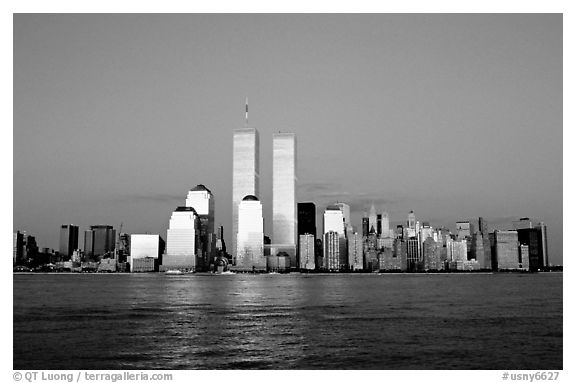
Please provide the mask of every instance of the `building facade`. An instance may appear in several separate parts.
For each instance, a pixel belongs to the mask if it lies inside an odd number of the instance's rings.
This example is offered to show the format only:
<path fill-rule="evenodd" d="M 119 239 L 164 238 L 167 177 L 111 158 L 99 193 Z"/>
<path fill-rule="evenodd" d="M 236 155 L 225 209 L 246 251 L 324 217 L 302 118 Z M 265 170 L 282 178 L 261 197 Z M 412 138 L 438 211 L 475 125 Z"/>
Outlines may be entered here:
<path fill-rule="evenodd" d="M 519 250 L 518 233 L 514 230 L 494 230 L 494 240 L 496 261 L 498 270 L 502 270 L 519 269 L 521 262 L 519 258 Z"/>
<path fill-rule="evenodd" d="M 78 226 L 72 225 L 61 225 L 60 232 L 59 253 L 68 260 L 73 254 L 74 250 L 78 249 L 78 244 L 79 230 Z"/>
<path fill-rule="evenodd" d="M 235 270 L 244 271 L 262 271 L 266 270 L 266 258 L 264 255 L 264 239 L 262 205 L 256 196 L 250 195 L 244 197 L 239 205 L 238 212 L 238 224 L 236 258 L 233 258 L 233 265 Z"/>
<path fill-rule="evenodd" d="M 301 234 L 299 237 L 299 242 L 300 256 L 299 262 L 300 260 L 299 268 L 306 270 L 314 270 L 316 266 L 315 265 L 315 236 L 311 234 Z"/>
<path fill-rule="evenodd" d="M 259 199 L 259 162 L 259 132 L 254 128 L 234 129 L 233 138 L 233 158 L 232 213 L 233 217 L 232 228 L 232 251 L 237 252 L 238 216 L 238 208 L 243 198 L 248 195 L 252 195 Z M 237 256 L 234 252 L 233 257 Z"/>
<path fill-rule="evenodd" d="M 171 216 L 167 233 L 166 256 L 162 259 L 162 265 L 161 270 L 170 270 L 175 269 L 189 271 L 195 271 L 197 263 L 196 257 L 198 252 L 199 242 L 199 218 L 193 207 L 180 206 L 174 211 Z M 135 245 L 131 244 L 131 248 Z"/>
<path fill-rule="evenodd" d="M 275 133 L 273 136 L 273 181 L 273 235 L 272 242 L 278 244 L 288 245 L 296 247 L 297 229 L 296 180 L 296 136 L 292 133 Z"/>

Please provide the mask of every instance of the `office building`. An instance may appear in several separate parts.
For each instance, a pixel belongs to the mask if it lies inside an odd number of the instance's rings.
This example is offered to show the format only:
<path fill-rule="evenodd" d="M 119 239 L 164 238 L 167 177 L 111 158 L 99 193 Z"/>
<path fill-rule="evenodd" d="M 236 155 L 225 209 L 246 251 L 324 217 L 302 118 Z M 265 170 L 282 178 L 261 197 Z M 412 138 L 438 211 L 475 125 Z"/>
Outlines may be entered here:
<path fill-rule="evenodd" d="M 297 219 L 298 235 L 307 234 L 311 234 L 316 236 L 317 232 L 316 223 L 316 207 L 314 203 L 310 202 L 306 202 L 302 203 L 298 203 L 297 206 L 298 212 Z"/>
<path fill-rule="evenodd" d="M 473 259 L 476 259 L 478 261 L 480 269 L 491 269 L 491 256 L 490 252 L 489 243 L 488 244 L 488 249 L 485 248 L 486 242 L 481 234 L 482 233 L 473 233 L 471 240 L 472 245 L 472 249 Z"/>
<path fill-rule="evenodd" d="M 427 270 L 438 271 L 444 269 L 444 263 L 441 256 L 442 244 L 441 242 L 434 241 L 433 237 L 429 237 L 423 242 L 422 251 L 422 255 L 424 266 L 424 270 L 429 271 Z"/>
<path fill-rule="evenodd" d="M 368 232 L 377 234 L 377 226 L 378 228 L 377 219 L 377 215 L 375 207 L 373 203 L 370 208 L 369 217 L 368 215 L 369 221 L 369 227 Z"/>
<path fill-rule="evenodd" d="M 333 271 L 340 270 L 341 266 L 340 261 L 340 251 L 343 244 L 345 247 L 345 239 L 340 233 L 330 230 L 324 234 L 324 268 L 328 270 Z"/>
<path fill-rule="evenodd" d="M 130 237 L 130 272 L 140 272 L 157 271 L 159 270 L 159 266 L 162 262 L 162 255 L 165 249 L 165 242 L 159 235 L 151 234 L 132 234 Z"/>
<path fill-rule="evenodd" d="M 529 270 L 529 246 L 527 245 L 520 245 L 519 248 L 520 257 L 519 258 L 519 269 L 525 270 Z"/>
<path fill-rule="evenodd" d="M 473 225 L 468 221 L 458 221 L 460 222 L 456 222 L 456 231 L 457 239 L 461 240 L 462 239 L 470 238 L 472 234 L 474 231 Z"/>
<path fill-rule="evenodd" d="M 529 266 L 530 270 L 535 271 L 544 269 L 547 266 L 549 266 L 548 258 L 547 239 L 547 229 L 543 222 L 537 226 L 531 228 L 532 224 L 525 224 L 526 227 L 517 229 L 519 243 L 522 245 L 527 245 L 529 250 Z"/>
<path fill-rule="evenodd" d="M 238 228 L 236 244 L 237 248 L 235 252 L 236 256 L 233 260 L 234 269 L 241 271 L 262 271 L 266 270 L 266 258 L 264 255 L 264 241 L 263 222 L 262 205 L 256 196 L 252 195 L 248 195 L 243 198 L 238 208 Z"/>
<path fill-rule="evenodd" d="M 312 234 L 301 234 L 299 237 L 300 261 L 299 268 L 306 270 L 315 270 L 315 236 Z"/>
<path fill-rule="evenodd" d="M 13 233 L 13 266 L 19 265 L 23 265 L 26 260 L 26 233 L 18 231 L 15 233 Z"/>
<path fill-rule="evenodd" d="M 364 265 L 363 246 L 363 237 L 358 232 L 354 232 L 350 226 L 347 237 L 348 249 L 348 254 L 347 265 L 350 270 L 362 270 Z"/>
<path fill-rule="evenodd" d="M 207 270 L 210 264 L 213 264 L 216 256 L 216 237 L 214 233 L 214 218 L 215 214 L 214 203 L 214 197 L 211 191 L 203 184 L 199 184 L 189 191 L 186 200 L 186 206 L 194 208 L 198 216 L 199 222 L 199 239 L 197 259 L 198 263 L 196 266 L 197 270 Z"/>
<path fill-rule="evenodd" d="M 93 244 L 94 232 L 91 230 L 86 230 L 84 233 L 84 255 L 87 261 L 88 260 L 92 260 L 93 258 Z"/>
<path fill-rule="evenodd" d="M 364 217 L 362 219 L 362 233 L 363 237 L 367 237 L 369 234 L 369 218 L 366 213 L 364 213 Z"/>
<path fill-rule="evenodd" d="M 343 214 L 344 222 L 345 226 L 351 226 L 351 222 L 350 207 L 347 203 L 337 202 L 333 205 L 336 206 L 341 210 Z"/>
<path fill-rule="evenodd" d="M 494 238 L 495 254 L 498 270 L 519 269 L 521 263 L 519 257 L 519 251 L 518 232 L 514 230 L 494 230 Z"/>
<path fill-rule="evenodd" d="M 391 233 L 390 232 L 389 220 L 389 216 L 388 212 L 384 211 L 381 216 L 382 217 L 381 222 L 381 235 L 384 237 L 392 237 Z"/>
<path fill-rule="evenodd" d="M 78 226 L 72 225 L 62 225 L 60 231 L 59 252 L 67 261 L 73 255 L 74 250 L 78 249 L 78 240 L 79 230 Z"/>
<path fill-rule="evenodd" d="M 179 206 L 172 214 L 169 223 L 169 227 L 167 231 L 166 256 L 162 260 L 161 271 L 171 270 L 196 271 L 200 232 L 199 227 L 199 218 L 194 208 L 183 206 Z M 131 243 L 131 248 L 135 245 Z"/>
<path fill-rule="evenodd" d="M 417 271 L 421 270 L 423 266 L 421 262 L 421 258 L 420 247 L 419 239 L 415 237 L 410 237 L 406 242 L 407 250 L 407 254 L 408 270 L 413 271 Z"/>
<path fill-rule="evenodd" d="M 259 199 L 259 133 L 255 128 L 247 128 L 233 130 L 233 169 L 232 202 L 232 213 L 233 217 L 232 228 L 232 247 L 233 257 L 236 257 L 238 230 L 238 209 L 241 202 L 245 196 L 251 195 Z"/>
<path fill-rule="evenodd" d="M 411 210 L 409 214 L 408 213 L 407 225 L 408 229 L 411 229 L 415 230 L 416 228 L 416 219 L 414 211 Z"/>
<path fill-rule="evenodd" d="M 478 228 L 482 236 L 488 236 L 488 227 L 486 222 L 483 217 L 479 217 L 478 219 L 478 223 L 479 227 Z"/>
<path fill-rule="evenodd" d="M 281 245 L 296 248 L 297 240 L 297 216 L 296 193 L 296 136 L 292 133 L 274 133 L 273 138 L 273 217 L 273 232 L 272 243 Z"/>
<path fill-rule="evenodd" d="M 330 266 L 329 269 L 333 270 L 335 263 L 327 258 L 327 252 L 334 243 L 326 244 L 326 234 L 329 232 L 336 232 L 340 236 L 338 243 L 339 248 L 338 253 L 339 258 L 338 263 L 338 268 L 346 266 L 347 256 L 345 214 L 339 205 L 334 204 L 327 207 L 324 213 L 324 226 L 323 230 L 324 236 L 324 264 Z"/>
<path fill-rule="evenodd" d="M 95 225 L 90 227 L 90 230 L 85 231 L 85 255 L 90 259 L 99 260 L 102 258 L 113 258 L 116 244 L 116 232 L 111 225 Z"/>
<path fill-rule="evenodd" d="M 344 215 L 342 211 L 337 205 L 331 205 L 326 208 L 324 214 L 324 218 L 323 225 L 324 223 L 323 233 L 325 234 L 330 231 L 338 232 L 337 233 L 342 236 L 345 236 Z"/>
<path fill-rule="evenodd" d="M 514 230 L 525 229 L 529 229 L 533 228 L 533 225 L 530 219 L 531 218 L 526 217 L 518 219 L 517 221 L 513 221 L 513 226 Z"/>

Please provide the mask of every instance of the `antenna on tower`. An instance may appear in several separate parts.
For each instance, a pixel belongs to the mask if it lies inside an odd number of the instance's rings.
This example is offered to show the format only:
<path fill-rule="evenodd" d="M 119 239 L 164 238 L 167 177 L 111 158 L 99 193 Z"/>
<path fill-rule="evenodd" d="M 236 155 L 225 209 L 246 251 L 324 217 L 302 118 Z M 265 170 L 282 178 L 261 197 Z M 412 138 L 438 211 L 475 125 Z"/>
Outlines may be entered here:
<path fill-rule="evenodd" d="M 246 97 L 245 104 L 245 122 L 247 128 L 248 125 L 248 97 Z"/>

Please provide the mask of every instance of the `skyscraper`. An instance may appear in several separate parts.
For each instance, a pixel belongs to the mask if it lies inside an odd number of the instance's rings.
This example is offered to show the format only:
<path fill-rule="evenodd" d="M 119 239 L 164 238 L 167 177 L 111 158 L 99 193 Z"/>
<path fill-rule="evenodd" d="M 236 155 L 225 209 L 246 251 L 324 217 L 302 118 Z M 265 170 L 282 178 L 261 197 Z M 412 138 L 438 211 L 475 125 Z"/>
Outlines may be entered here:
<path fill-rule="evenodd" d="M 162 260 L 162 265 L 161 270 L 178 269 L 192 271 L 196 271 L 197 259 L 196 260 L 199 244 L 199 217 L 193 207 L 180 206 L 172 214 L 169 223 L 169 227 L 167 231 L 166 256 Z"/>
<path fill-rule="evenodd" d="M 344 222 L 345 226 L 351 226 L 350 206 L 348 204 L 340 202 L 336 202 L 334 205 L 339 207 L 343 214 Z"/>
<path fill-rule="evenodd" d="M 93 255 L 93 246 L 94 234 L 93 230 L 89 229 L 84 232 L 84 254 L 87 260 L 88 260 L 92 259 Z"/>
<path fill-rule="evenodd" d="M 85 254 L 93 257 L 97 259 L 103 257 L 110 257 L 114 251 L 116 242 L 115 237 L 116 233 L 113 227 L 108 225 L 96 225 L 90 226 L 90 230 L 85 232 Z"/>
<path fill-rule="evenodd" d="M 299 268 L 302 269 L 311 270 L 315 269 L 315 236 L 312 234 L 303 234 L 299 235 L 300 261 Z"/>
<path fill-rule="evenodd" d="M 233 137 L 233 174 L 232 197 L 232 212 L 233 216 L 232 229 L 232 252 L 236 252 L 237 248 L 238 220 L 238 207 L 243 198 L 248 195 L 252 195 L 259 199 L 259 132 L 254 128 L 248 128 L 248 105 L 246 101 L 246 127 L 241 129 L 234 130 Z"/>
<path fill-rule="evenodd" d="M 188 192 L 186 200 L 186 206 L 194 208 L 199 218 L 199 250 L 198 259 L 199 263 L 196 268 L 204 269 L 208 269 L 209 265 L 214 262 L 215 255 L 216 239 L 214 233 L 214 197 L 212 193 L 206 186 L 199 184 Z"/>
<path fill-rule="evenodd" d="M 296 136 L 292 133 L 275 133 L 273 136 L 273 236 L 272 241 L 275 245 L 279 245 L 290 255 L 292 267 L 298 267 L 296 260 L 297 230 L 296 187 Z"/>
<path fill-rule="evenodd" d="M 341 266 L 340 263 L 340 257 L 341 259 L 340 251 L 342 247 L 342 242 L 346 242 L 339 233 L 331 230 L 324 234 L 324 242 L 323 240 L 324 248 L 324 268 L 330 270 L 339 270 Z"/>
<path fill-rule="evenodd" d="M 72 225 L 62 225 L 60 230 L 60 234 L 59 253 L 67 259 L 71 257 L 74 250 L 78 249 L 78 238 L 79 230 L 78 226 Z"/>
<path fill-rule="evenodd" d="M 414 213 L 415 212 L 411 210 L 408 216 L 407 224 L 409 229 L 415 229 L 416 227 L 416 218 Z"/>
<path fill-rule="evenodd" d="M 336 231 L 339 235 L 344 236 L 345 234 L 344 217 L 343 213 L 337 205 L 331 205 L 326 208 L 324 215 L 324 222 L 323 233 L 325 234 L 331 231 Z"/>
<path fill-rule="evenodd" d="M 233 264 L 236 270 L 253 271 L 266 269 L 266 259 L 264 255 L 264 239 L 263 224 L 262 205 L 256 196 L 250 195 L 246 195 L 240 203 L 238 209 L 238 229 L 236 242 L 237 246 L 233 260 Z"/>
<path fill-rule="evenodd" d="M 334 204 L 327 207 L 324 214 L 324 226 L 323 230 L 324 236 L 324 267 L 333 270 L 339 269 L 341 267 L 345 266 L 347 259 L 347 249 L 345 233 L 346 224 L 345 223 L 344 213 L 338 205 Z M 334 242 L 334 232 L 339 236 L 338 242 Z M 336 253 L 333 246 L 338 246 L 338 250 Z M 338 260 L 336 261 L 334 257 L 338 257 Z"/>
<path fill-rule="evenodd" d="M 316 208 L 314 203 L 310 202 L 305 202 L 303 203 L 298 203 L 297 206 L 298 213 L 297 215 L 297 219 L 298 235 L 309 234 L 316 236 L 317 232 L 316 223 Z"/>
<path fill-rule="evenodd" d="M 391 237 L 390 232 L 389 220 L 389 216 L 388 212 L 384 211 L 382 214 L 382 236 L 385 237 Z"/>
<path fill-rule="evenodd" d="M 363 237 L 367 237 L 369 233 L 369 217 L 365 215 L 362 219 L 362 233 Z"/>
<path fill-rule="evenodd" d="M 369 223 L 368 232 L 370 233 L 372 232 L 377 233 L 377 215 L 375 206 L 372 204 L 370 209 L 369 218 Z"/>

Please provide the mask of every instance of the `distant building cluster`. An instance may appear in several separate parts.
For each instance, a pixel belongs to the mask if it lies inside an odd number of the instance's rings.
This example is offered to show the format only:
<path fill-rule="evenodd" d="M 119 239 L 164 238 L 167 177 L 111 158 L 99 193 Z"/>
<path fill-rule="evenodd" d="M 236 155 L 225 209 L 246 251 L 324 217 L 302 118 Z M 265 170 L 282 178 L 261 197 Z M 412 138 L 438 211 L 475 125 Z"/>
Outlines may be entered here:
<path fill-rule="evenodd" d="M 248 126 L 248 107 L 246 103 L 246 126 L 233 132 L 233 150 L 231 248 L 226 247 L 223 227 L 215 227 L 215 199 L 213 193 L 201 183 L 188 192 L 184 204 L 175 208 L 168 223 L 166 241 L 158 234 L 127 234 L 108 225 L 94 225 L 84 232 L 84 249 L 78 247 L 79 227 L 71 224 L 60 226 L 60 246 L 58 251 L 38 247 L 34 237 L 23 231 L 14 233 L 14 249 L 13 262 L 15 270 L 129 272 L 175 271 L 184 272 L 286 272 L 290 271 L 357 272 L 412 272 L 496 270 L 542 270 L 549 267 L 547 229 L 543 222 L 535 226 L 527 217 L 514 222 L 510 230 L 489 230 L 483 217 L 473 221 L 465 220 L 456 222 L 455 234 L 445 228 L 435 228 L 425 221 L 420 222 L 412 210 L 404 223 L 392 228 L 388 211 L 378 211 L 374 205 L 363 215 L 359 232 L 352 223 L 350 205 L 338 201 L 326 206 L 322 216 L 322 230 L 318 233 L 316 222 L 316 205 L 312 202 L 297 202 L 296 137 L 294 133 L 275 133 L 272 140 L 272 237 L 265 236 L 263 207 L 260 201 L 260 144 L 258 131 Z"/>

